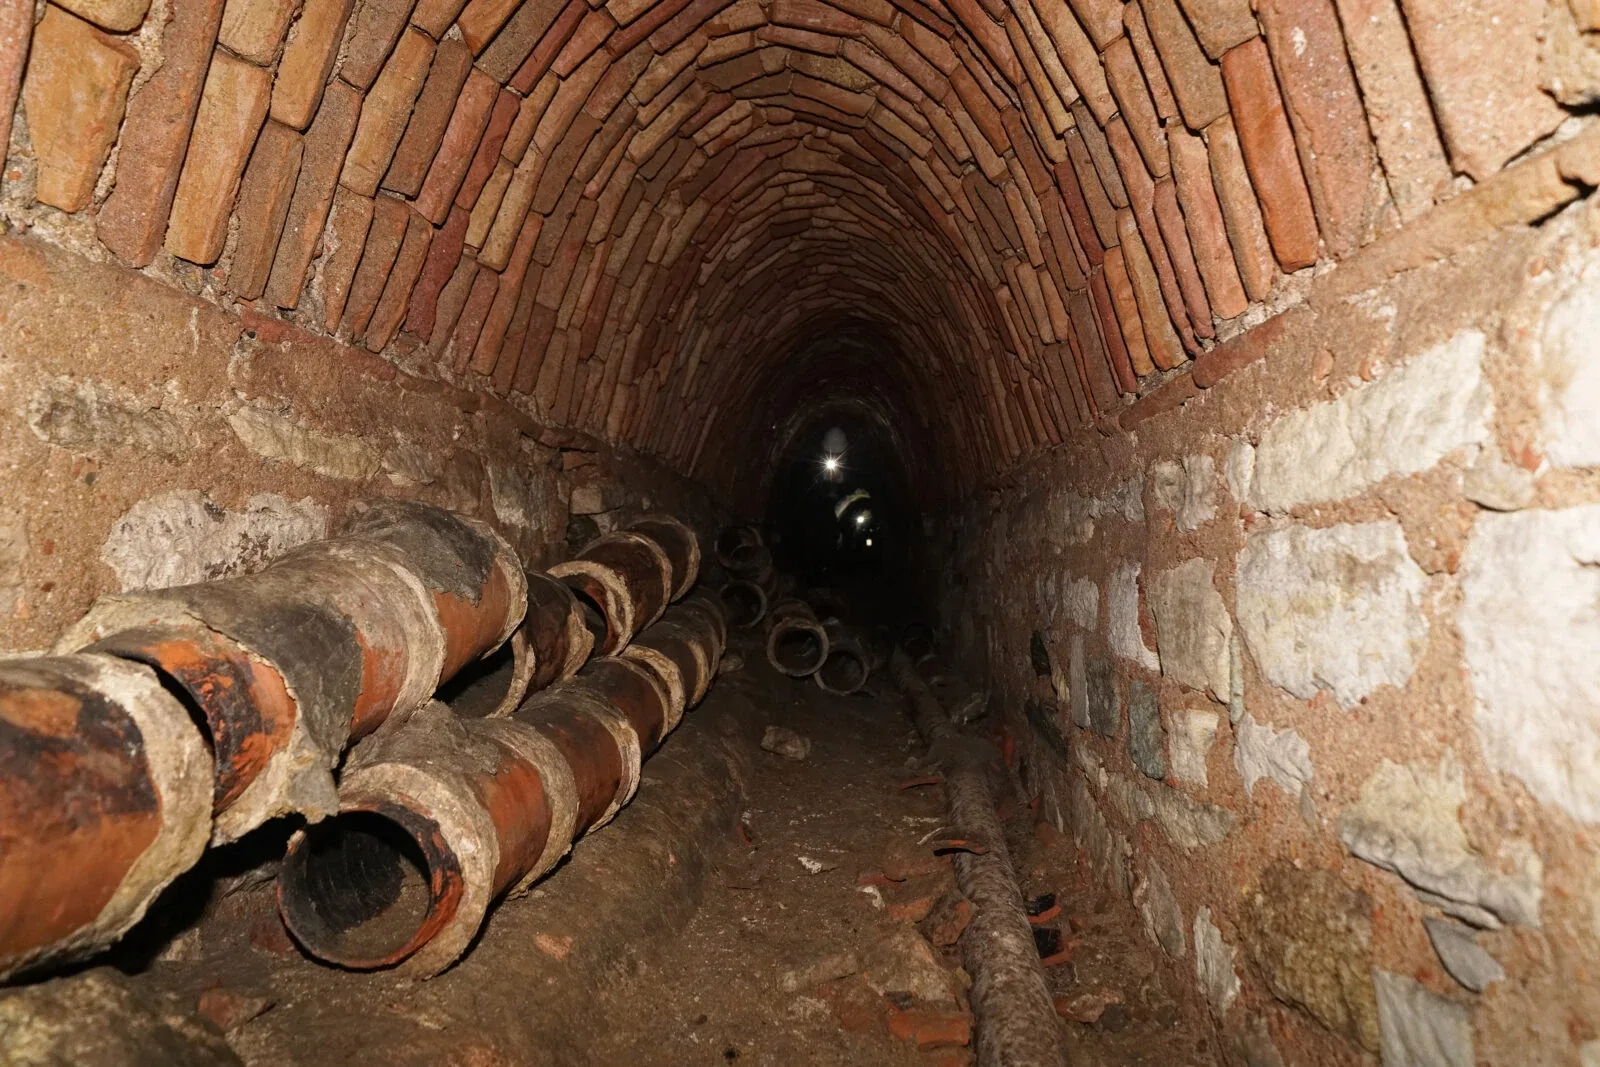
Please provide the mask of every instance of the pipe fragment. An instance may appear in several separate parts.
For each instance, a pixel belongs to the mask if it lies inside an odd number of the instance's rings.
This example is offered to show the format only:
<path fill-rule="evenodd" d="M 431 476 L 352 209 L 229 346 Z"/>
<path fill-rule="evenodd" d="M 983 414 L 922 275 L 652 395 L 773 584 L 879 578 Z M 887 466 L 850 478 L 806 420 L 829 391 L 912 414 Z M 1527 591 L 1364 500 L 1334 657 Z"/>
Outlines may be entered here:
<path fill-rule="evenodd" d="M 81 959 L 115 943 L 138 921 L 162 890 L 201 857 L 211 830 L 212 756 L 186 708 L 163 688 L 150 668 L 103 654 L 16 657 L 0 660 L 0 981 L 40 966 Z"/>
<path fill-rule="evenodd" d="M 564 582 L 597 613 L 589 620 L 595 631 L 596 650 L 603 655 L 612 655 L 624 648 L 637 632 L 658 619 L 671 598 L 675 583 L 672 564 L 665 550 L 649 537 L 641 533 L 625 530 L 607 534 L 585 546 L 575 558 L 550 568 L 548 574 Z"/>
<path fill-rule="evenodd" d="M 807 603 L 796 598 L 786 598 L 775 603 L 768 614 L 771 621 L 766 644 L 766 655 L 773 667 L 785 675 L 797 678 L 807 677 L 821 668 L 829 653 L 829 636 Z"/>
<path fill-rule="evenodd" d="M 1066 1062 L 1058 1021 L 1040 963 L 1017 878 L 989 786 L 987 763 L 954 727 L 903 649 L 891 654 L 891 673 L 903 692 L 917 730 L 942 769 L 952 837 L 983 843 L 983 852 L 959 851 L 951 858 L 959 889 L 973 905 L 973 916 L 960 938 L 964 967 L 972 977 L 970 999 L 976 1018 L 976 1052 L 980 1067 L 1059 1067 Z"/>
<path fill-rule="evenodd" d="M 296 548 L 257 573 L 183 587 L 102 597 L 56 644 L 60 653 L 88 648 L 149 664 L 186 691 L 202 713 L 215 753 L 213 841 L 230 842 L 276 815 L 299 811 L 314 821 L 338 810 L 332 770 L 347 742 L 372 732 L 394 712 L 416 708 L 462 667 L 499 646 L 521 622 L 526 602 L 526 578 L 511 547 L 488 526 L 441 509 L 405 501 L 378 501 L 365 506 L 342 536 Z"/>

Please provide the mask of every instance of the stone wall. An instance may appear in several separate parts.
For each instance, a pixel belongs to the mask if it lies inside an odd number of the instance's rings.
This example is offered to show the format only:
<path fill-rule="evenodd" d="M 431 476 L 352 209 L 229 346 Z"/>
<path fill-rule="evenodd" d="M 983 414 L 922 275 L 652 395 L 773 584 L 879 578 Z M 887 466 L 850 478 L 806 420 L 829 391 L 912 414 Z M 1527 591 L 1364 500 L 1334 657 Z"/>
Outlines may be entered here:
<path fill-rule="evenodd" d="M 294 546 L 337 529 L 349 502 L 374 495 L 406 496 L 447 506 L 494 523 L 532 566 L 549 565 L 569 552 L 568 533 L 581 540 L 651 506 L 672 510 L 711 531 L 716 507 L 704 492 L 646 460 L 621 454 L 584 435 L 545 428 L 502 401 L 414 375 L 363 351 L 248 312 L 241 316 L 113 265 L 97 265 L 37 240 L 0 236 L 0 456 L 7 491 L 0 507 L 0 648 L 41 648 L 103 592 L 196 581 L 249 569 Z"/>
<path fill-rule="evenodd" d="M 1129 432 L 1081 435 L 945 525 L 965 582 L 946 585 L 943 611 L 953 639 L 987 668 L 1022 743 L 1024 779 L 1110 889 L 1138 903 L 1171 968 L 1179 968 L 1245 1063 L 1311 1063 L 1447 1064 L 1600 1062 L 1600 843 L 1600 615 L 1600 206 L 1586 201 L 1536 228 L 1513 228 L 1366 289 L 1363 257 L 1317 277 L 1302 301 L 1255 331 L 1271 342 L 1213 354 L 1232 371 L 1203 389 L 1183 381 L 1131 412 Z"/>

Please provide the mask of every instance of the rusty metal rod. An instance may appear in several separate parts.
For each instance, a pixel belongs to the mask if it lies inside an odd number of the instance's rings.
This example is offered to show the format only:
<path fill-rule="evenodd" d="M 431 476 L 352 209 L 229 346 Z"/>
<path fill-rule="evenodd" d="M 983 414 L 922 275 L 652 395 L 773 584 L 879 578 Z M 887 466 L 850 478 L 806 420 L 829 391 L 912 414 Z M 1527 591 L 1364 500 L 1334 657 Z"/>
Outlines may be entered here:
<path fill-rule="evenodd" d="M 435 703 L 376 735 L 350 754 L 353 766 L 341 788 L 341 814 L 292 838 L 279 881 L 279 909 L 296 940 L 315 958 L 359 970 L 395 966 L 419 978 L 437 974 L 459 958 L 476 935 L 495 899 L 530 886 L 550 869 L 580 836 L 604 825 L 632 798 L 638 786 L 642 762 L 681 718 L 653 657 L 633 653 L 659 649 L 679 676 L 683 694 L 696 692 L 703 663 L 708 684 L 721 651 L 713 604 L 690 601 L 641 636 L 626 656 L 597 658 L 576 675 L 531 695 L 508 719 L 459 720 Z"/>
<path fill-rule="evenodd" d="M 957 740 L 960 736 L 904 651 L 897 649 L 891 658 L 891 673 L 903 692 L 919 733 L 942 764 L 949 818 L 956 836 L 985 845 L 983 853 L 959 852 L 952 858 L 958 886 L 973 906 L 973 917 L 961 937 L 964 966 L 973 979 L 970 997 L 976 1019 L 977 1059 L 980 1067 L 1060 1067 L 1067 1062 L 1059 1024 L 1041 966 L 1018 881 L 992 797 L 985 762 Z"/>
<path fill-rule="evenodd" d="M 199 860 L 211 831 L 212 758 L 186 707 L 164 690 L 150 668 L 102 654 L 12 657 L 0 662 L 0 981 L 44 964 L 78 960 L 114 943 L 141 918 L 152 901 L 175 878 Z"/>
<path fill-rule="evenodd" d="M 213 841 L 228 843 L 276 815 L 299 812 L 314 820 L 338 809 L 332 771 L 348 742 L 372 732 L 397 710 L 408 711 L 426 701 L 442 681 L 503 643 L 524 616 L 526 578 L 512 548 L 488 526 L 441 509 L 400 500 L 367 504 L 341 536 L 298 548 L 254 574 L 183 587 L 102 597 L 56 644 L 60 653 L 89 649 L 149 664 L 187 693 L 201 713 L 215 756 Z"/>

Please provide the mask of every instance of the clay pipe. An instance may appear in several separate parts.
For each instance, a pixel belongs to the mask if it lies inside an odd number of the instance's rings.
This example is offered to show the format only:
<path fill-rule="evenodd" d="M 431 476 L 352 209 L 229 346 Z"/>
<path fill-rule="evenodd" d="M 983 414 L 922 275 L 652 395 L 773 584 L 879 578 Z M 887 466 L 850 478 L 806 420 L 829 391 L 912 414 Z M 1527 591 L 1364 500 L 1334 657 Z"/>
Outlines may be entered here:
<path fill-rule="evenodd" d="M 769 600 L 766 590 L 754 583 L 739 578 L 726 584 L 721 591 L 721 597 L 727 607 L 729 624 L 740 629 L 752 629 L 760 625 L 767 615 Z"/>
<path fill-rule="evenodd" d="M 511 713 L 529 693 L 573 676 L 588 659 L 594 649 L 594 637 L 586 622 L 584 610 L 570 588 L 563 582 L 542 572 L 529 572 L 527 576 L 527 611 L 511 642 L 513 655 L 512 676 L 505 696 L 490 717 L 502 717 Z"/>
<path fill-rule="evenodd" d="M 829 653 L 829 641 L 827 633 L 808 605 L 800 599 L 788 598 L 775 604 L 769 613 L 771 623 L 766 644 L 767 657 L 772 666 L 785 675 L 800 678 L 811 675 L 823 665 Z"/>
<path fill-rule="evenodd" d="M 161 687 L 153 670 L 103 654 L 11 658 L 0 662 L 0 981 L 43 964 L 82 959 L 112 944 L 137 923 L 157 894 L 201 857 L 211 830 L 212 773 L 210 752 L 184 706 Z"/>
<path fill-rule="evenodd" d="M 759 530 L 753 526 L 745 524 L 735 524 L 723 528 L 719 533 L 713 546 L 717 561 L 725 570 L 734 571 L 733 559 L 739 550 L 752 546 L 762 546 L 764 542 Z"/>
<path fill-rule="evenodd" d="M 314 820 L 337 810 L 331 771 L 348 740 L 368 734 L 396 710 L 415 708 L 464 665 L 497 647 L 519 623 L 525 606 L 525 576 L 510 546 L 485 525 L 426 505 L 387 500 L 366 506 L 342 536 L 298 548 L 255 574 L 171 589 L 104 597 L 57 643 L 59 652 L 90 648 L 150 664 L 188 694 L 200 711 L 215 753 L 213 841 L 230 842 L 275 815 L 297 811 Z"/>
<path fill-rule="evenodd" d="M 593 611 L 591 617 L 597 651 L 605 656 L 620 652 L 638 631 L 658 618 L 671 598 L 674 582 L 673 567 L 665 551 L 655 541 L 641 533 L 620 531 L 605 535 L 586 546 L 572 559 L 550 568 L 548 574 L 566 583 Z"/>
<path fill-rule="evenodd" d="M 384 730 L 353 751 L 341 784 L 339 814 L 293 835 L 277 881 L 279 910 L 294 939 L 315 959 L 361 971 L 395 966 L 414 977 L 431 977 L 448 967 L 469 947 L 497 897 L 539 879 L 569 850 L 579 809 L 573 775 L 561 753 L 536 729 L 510 719 L 459 720 L 442 705 L 431 701 L 399 725 Z"/>
<path fill-rule="evenodd" d="M 675 606 L 659 622 L 642 633 L 624 653 L 624 657 L 642 662 L 660 679 L 671 700 L 671 718 L 669 729 L 675 727 L 686 709 L 696 706 L 708 690 L 720 659 L 721 647 L 713 619 L 698 611 Z"/>
<path fill-rule="evenodd" d="M 823 624 L 828 637 L 828 649 L 823 665 L 811 676 L 819 687 L 832 695 L 847 696 L 857 693 L 865 686 L 872 669 L 872 657 L 860 635 L 844 626 L 836 619 L 830 619 Z"/>
<path fill-rule="evenodd" d="M 699 576 L 701 557 L 699 538 L 691 528 L 677 519 L 664 515 L 650 515 L 631 524 L 626 529 L 647 536 L 663 549 L 672 567 L 673 575 L 673 587 L 669 600 L 677 601 L 690 591 Z"/>

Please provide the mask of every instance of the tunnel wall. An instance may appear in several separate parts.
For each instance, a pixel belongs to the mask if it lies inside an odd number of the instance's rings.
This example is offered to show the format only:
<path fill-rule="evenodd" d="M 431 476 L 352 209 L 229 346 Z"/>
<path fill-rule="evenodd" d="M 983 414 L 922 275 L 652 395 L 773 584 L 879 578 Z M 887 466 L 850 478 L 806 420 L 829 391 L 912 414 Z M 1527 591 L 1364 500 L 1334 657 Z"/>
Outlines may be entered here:
<path fill-rule="evenodd" d="M 565 559 L 570 519 L 580 540 L 652 507 L 670 510 L 710 531 L 719 512 L 708 494 L 650 461 L 620 453 L 582 434 L 552 430 L 497 399 L 417 376 L 358 349 L 246 311 L 241 316 L 112 265 L 98 265 L 40 241 L 0 236 L 0 431 L 6 490 L 0 510 L 0 646 L 14 650 L 45 646 L 100 593 L 172 585 L 248 570 L 339 525 L 351 500 L 399 495 L 446 506 L 495 524 L 532 568 Z"/>
<path fill-rule="evenodd" d="M 1024 778 L 1109 891 L 1136 904 L 1166 963 L 1210 1010 L 1243 1063 L 1358 1063 L 1379 1052 L 1384 1063 L 1592 1063 L 1600 1052 L 1600 851 L 1592 830 L 1600 815 L 1600 489 L 1600 205 L 1588 200 L 1544 223 L 1462 242 L 1448 258 L 1365 288 L 1349 284 L 1362 259 L 1323 275 L 1205 390 L 1189 384 L 1125 417 L 1123 433 L 1081 435 L 1066 449 L 1024 465 L 1002 489 L 942 524 L 938 534 L 956 558 L 942 596 L 950 638 L 987 669 L 1021 746 Z M 1452 975 L 1480 982 L 1505 973 L 1477 994 Z"/>

